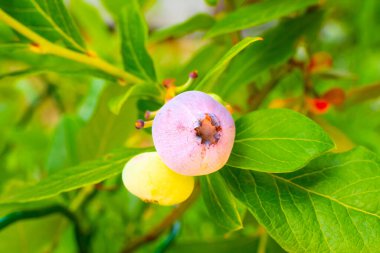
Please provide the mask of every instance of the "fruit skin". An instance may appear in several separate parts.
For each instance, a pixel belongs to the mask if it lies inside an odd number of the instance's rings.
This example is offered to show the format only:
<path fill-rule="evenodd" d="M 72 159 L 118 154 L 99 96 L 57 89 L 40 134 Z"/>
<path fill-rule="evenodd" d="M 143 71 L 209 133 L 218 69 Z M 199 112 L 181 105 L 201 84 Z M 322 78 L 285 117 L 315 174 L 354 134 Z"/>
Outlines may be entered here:
<path fill-rule="evenodd" d="M 157 113 L 153 123 L 152 134 L 155 147 L 163 162 L 171 169 L 180 174 L 194 176 L 209 174 L 218 170 L 226 164 L 233 146 L 235 135 L 235 126 L 233 118 L 226 108 L 207 94 L 197 91 L 188 91 L 178 95 L 165 104 Z M 217 143 L 206 142 L 198 135 L 200 131 L 195 130 L 200 126 L 200 121 L 205 118 L 206 114 L 214 120 L 218 121 L 220 128 L 216 135 Z M 205 134 L 210 135 L 206 128 Z"/>
<path fill-rule="evenodd" d="M 131 193 L 146 202 L 154 203 L 162 205 L 174 205 L 185 201 L 191 194 L 194 188 L 194 177 L 184 176 L 176 173 L 171 170 L 164 164 L 159 156 L 156 152 L 146 152 L 138 155 L 129 160 L 125 166 L 122 173 L 122 179 L 125 186 Z"/>

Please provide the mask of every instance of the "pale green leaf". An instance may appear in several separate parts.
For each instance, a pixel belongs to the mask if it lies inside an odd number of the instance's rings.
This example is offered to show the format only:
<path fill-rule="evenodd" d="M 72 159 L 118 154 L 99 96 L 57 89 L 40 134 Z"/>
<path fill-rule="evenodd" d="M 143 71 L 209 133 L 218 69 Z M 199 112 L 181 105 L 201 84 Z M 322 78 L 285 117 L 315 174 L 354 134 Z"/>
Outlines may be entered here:
<path fill-rule="evenodd" d="M 91 160 L 102 157 L 113 150 L 126 145 L 126 141 L 138 131 L 135 129 L 134 124 L 137 118 L 137 109 L 135 105 L 136 101 L 131 99 L 125 103 L 127 105 L 122 108 L 118 115 L 113 114 L 109 109 L 108 105 L 110 100 L 114 97 L 124 92 L 124 88 L 116 85 L 108 85 L 102 93 L 97 102 L 96 109 L 92 112 L 92 116 L 83 128 L 78 132 L 78 149 L 80 160 Z"/>
<path fill-rule="evenodd" d="M 53 197 L 61 193 L 73 190 L 100 182 L 120 174 L 126 162 L 134 156 L 142 152 L 151 151 L 149 147 L 148 149 L 130 149 L 119 151 L 116 153 L 110 154 L 103 159 L 89 162 L 73 167 L 57 171 L 57 172 L 50 175 L 33 186 L 22 189 L 0 200 L 0 204 L 17 203 L 35 201 Z"/>
<path fill-rule="evenodd" d="M 54 42 L 61 40 L 70 48 L 79 51 L 86 51 L 83 39 L 64 6 L 62 0 L 19 0 L 15 1 L 0 1 L 0 8 L 5 11 L 17 20 L 22 23 L 30 29 L 51 41 Z"/>
<path fill-rule="evenodd" d="M 161 94 L 161 91 L 151 84 L 143 83 L 145 84 L 138 84 L 131 87 L 123 94 L 119 96 L 113 97 L 110 101 L 108 105 L 112 113 L 116 115 L 118 115 L 123 106 L 127 101 L 129 99 L 133 97 L 147 97 L 152 98 L 158 100 Z"/>
<path fill-rule="evenodd" d="M 125 70 L 147 81 L 156 81 L 156 75 L 153 62 L 146 49 L 145 45 L 147 38 L 147 26 L 143 17 L 140 11 L 139 5 L 137 0 L 130 0 L 125 2 L 120 19 L 120 29 L 122 42 L 121 49 Z"/>
<path fill-rule="evenodd" d="M 216 6 L 217 5 L 219 1 L 217 0 L 205 0 L 206 3 L 211 6 Z"/>
<path fill-rule="evenodd" d="M 210 68 L 211 69 L 224 54 L 227 50 L 225 45 L 221 45 L 216 43 L 211 43 L 204 46 L 192 55 L 192 57 L 183 67 L 179 72 L 179 73 L 174 76 L 178 83 L 185 83 L 188 77 L 188 74 L 192 71 L 197 70 L 200 77 L 205 76 Z M 214 57 L 210 57 L 211 54 Z"/>
<path fill-rule="evenodd" d="M 315 122 L 299 113 L 286 109 L 268 109 L 253 112 L 243 117 L 236 121 L 236 134 L 235 143 L 230 157 L 228 161 L 228 165 L 235 167 L 260 171 L 271 172 L 290 172 L 301 168 L 306 165 L 309 161 L 330 150 L 335 146 L 327 134 Z"/>
<path fill-rule="evenodd" d="M 378 252 L 380 248 L 380 200 L 379 196 L 380 174 L 380 160 L 372 153 L 363 148 L 357 148 L 349 152 L 338 154 L 328 154 L 313 161 L 304 168 L 294 173 L 280 174 L 272 174 L 245 170 L 229 167 L 222 170 L 223 175 L 234 195 L 247 206 L 261 224 L 266 228 L 268 232 L 283 248 L 289 252 Z"/>
<path fill-rule="evenodd" d="M 77 109 L 77 115 L 79 118 L 85 122 L 88 122 L 91 118 L 95 111 L 101 96 L 106 87 L 106 83 L 104 80 L 98 79 L 93 79 L 89 85 L 89 88 L 86 94 L 86 96 L 82 99 L 81 103 Z"/>
<path fill-rule="evenodd" d="M 52 138 L 52 142 L 50 148 L 49 153 L 46 164 L 46 169 L 49 171 L 53 171 L 63 169 L 71 166 L 79 162 L 77 151 L 76 135 L 83 123 L 78 117 L 74 116 L 64 116 L 60 121 L 57 126 L 54 134 Z"/>
<path fill-rule="evenodd" d="M 231 48 L 217 63 L 198 84 L 196 87 L 197 90 L 204 90 L 209 87 L 212 86 L 212 80 L 215 80 L 225 69 L 231 60 L 238 54 L 243 50 L 255 42 L 263 39 L 259 37 L 247 37 Z"/>
<path fill-rule="evenodd" d="M 214 23 L 214 18 L 211 16 L 207 14 L 200 13 L 190 18 L 182 23 L 166 28 L 155 31 L 150 37 L 150 40 L 155 42 L 164 40 L 170 38 L 178 38 L 196 31 L 201 30 L 205 30 L 212 26 Z"/>
<path fill-rule="evenodd" d="M 111 56 L 115 55 L 115 48 L 119 45 L 117 40 L 115 34 L 111 32 L 100 12 L 101 12 L 101 9 L 97 9 L 94 5 L 85 0 L 77 0 L 73 1 L 70 1 L 69 9 L 78 24 L 78 26 L 86 39 L 86 41 L 92 49 L 94 49 L 99 56 L 106 59 Z"/>
<path fill-rule="evenodd" d="M 293 13 L 293 12 L 301 10 L 311 5 L 318 3 L 318 0 L 267 0 L 265 1 L 261 1 L 239 9 L 227 15 L 215 24 L 209 31 L 206 35 L 207 37 L 211 37 L 247 28 L 265 23 Z"/>
<path fill-rule="evenodd" d="M 229 232 L 230 231 L 234 231 L 242 228 L 243 227 L 239 212 L 238 211 L 235 199 L 227 188 L 224 181 L 220 174 L 218 172 L 202 177 L 201 178 L 202 197 L 207 208 L 211 219 L 222 228 Z"/>
<path fill-rule="evenodd" d="M 37 68 L 27 68 L 25 69 L 19 70 L 6 73 L 1 73 L 0 75 L 0 79 L 7 78 L 17 77 L 21 77 L 31 75 L 35 75 L 40 73 L 43 72 L 43 71 Z"/>

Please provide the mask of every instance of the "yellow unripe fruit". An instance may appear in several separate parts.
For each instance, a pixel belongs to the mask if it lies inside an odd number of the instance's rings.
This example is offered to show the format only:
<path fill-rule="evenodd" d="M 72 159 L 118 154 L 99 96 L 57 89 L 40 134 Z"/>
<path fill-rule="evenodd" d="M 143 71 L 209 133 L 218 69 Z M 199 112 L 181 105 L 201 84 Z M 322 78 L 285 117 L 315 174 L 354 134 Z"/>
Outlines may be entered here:
<path fill-rule="evenodd" d="M 146 202 L 156 203 L 162 205 L 172 205 L 180 203 L 186 200 L 191 194 L 194 188 L 194 178 L 190 176 L 186 176 L 178 174 L 169 169 L 162 161 L 157 152 L 146 152 L 138 155 L 132 158 L 124 167 L 122 175 L 123 182 L 128 191 Z"/>

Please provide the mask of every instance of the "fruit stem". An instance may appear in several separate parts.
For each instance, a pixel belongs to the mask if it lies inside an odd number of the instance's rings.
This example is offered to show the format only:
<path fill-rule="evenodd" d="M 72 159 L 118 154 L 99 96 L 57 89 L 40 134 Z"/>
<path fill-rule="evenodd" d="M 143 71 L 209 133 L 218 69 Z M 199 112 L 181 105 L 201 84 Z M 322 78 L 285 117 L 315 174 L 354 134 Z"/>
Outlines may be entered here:
<path fill-rule="evenodd" d="M 158 225 L 154 227 L 146 234 L 140 237 L 135 240 L 128 243 L 126 247 L 122 251 L 122 253 L 128 253 L 133 252 L 139 247 L 146 243 L 151 242 L 155 240 L 168 228 L 172 226 L 172 224 L 176 222 L 185 212 L 195 201 L 198 197 L 200 192 L 200 185 L 198 180 L 195 184 L 194 189 L 190 197 L 185 201 L 175 207 L 172 212 L 161 221 Z"/>
<path fill-rule="evenodd" d="M 147 110 L 144 115 L 144 118 L 147 120 L 153 119 L 156 115 L 158 111 L 151 111 Z"/>
<path fill-rule="evenodd" d="M 186 83 L 182 85 L 175 88 L 175 91 L 177 94 L 183 92 L 189 88 L 194 82 L 195 80 L 198 76 L 198 73 L 195 69 L 194 71 L 190 72 L 189 77 Z"/>
<path fill-rule="evenodd" d="M 262 234 L 261 235 L 259 240 L 258 251 L 256 252 L 260 253 L 264 253 L 266 252 L 268 237 L 268 235 L 266 231 Z"/>
<path fill-rule="evenodd" d="M 148 121 L 144 121 L 140 119 L 138 119 L 135 123 L 135 127 L 136 129 L 140 129 L 152 127 L 153 123 L 153 120 Z"/>

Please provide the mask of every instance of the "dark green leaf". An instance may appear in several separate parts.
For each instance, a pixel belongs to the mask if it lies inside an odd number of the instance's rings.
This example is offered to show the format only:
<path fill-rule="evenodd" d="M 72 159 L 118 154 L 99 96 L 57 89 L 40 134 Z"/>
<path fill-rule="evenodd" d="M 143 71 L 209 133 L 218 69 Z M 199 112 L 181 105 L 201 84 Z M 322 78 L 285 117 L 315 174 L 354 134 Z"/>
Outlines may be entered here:
<path fill-rule="evenodd" d="M 234 231 L 242 228 L 242 223 L 237 207 L 235 200 L 226 186 L 224 181 L 220 174 L 217 172 L 201 177 L 201 182 L 202 194 L 204 202 L 208 210 L 210 216 L 219 226 L 228 231 Z"/>
<path fill-rule="evenodd" d="M 82 38 L 62 2 L 62 0 L 18 0 L 16 1 L 0 1 L 0 7 L 9 14 L 30 29 L 51 41 L 54 42 L 61 40 L 70 48 L 79 51 L 86 51 L 86 49 Z"/>
<path fill-rule="evenodd" d="M 120 20 L 120 27 L 122 42 L 121 52 L 123 59 L 125 70 L 147 81 L 156 81 L 156 76 L 153 62 L 146 49 L 145 46 L 147 35 L 147 27 L 140 10 L 137 0 L 126 1 Z"/>
<path fill-rule="evenodd" d="M 152 149 L 127 149 L 107 156 L 106 158 L 86 163 L 73 167 L 58 171 L 55 173 L 42 180 L 37 184 L 14 193 L 10 196 L 6 197 L 0 201 L 0 204 L 35 201 L 53 197 L 61 193 L 77 189 L 89 185 L 97 183 L 120 174 L 126 162 L 134 156 L 143 152 L 149 151 Z"/>
<path fill-rule="evenodd" d="M 380 247 L 380 208 L 379 188 L 380 182 L 380 160 L 372 153 L 361 147 L 345 153 L 325 155 L 313 161 L 303 169 L 293 173 L 281 174 L 273 174 L 249 171 L 230 167 L 222 171 L 223 175 L 234 195 L 248 207 L 261 224 L 265 226 L 270 235 L 288 252 L 377 252 Z"/>
<path fill-rule="evenodd" d="M 332 149 L 334 145 L 328 135 L 313 121 L 299 113 L 286 109 L 270 109 L 264 110 L 256 111 L 240 118 L 236 123 L 236 134 L 235 143 L 229 160 L 228 165 L 238 168 L 277 173 L 294 171 L 303 167 L 311 160 L 324 153 Z"/>
<path fill-rule="evenodd" d="M 210 37 L 235 31 L 240 30 L 261 24 L 265 23 L 270 21 L 303 9 L 313 4 L 317 4 L 319 0 L 268 0 L 264 1 L 260 1 L 259 3 L 252 4 L 246 7 L 241 8 L 229 14 L 215 24 L 209 31 L 206 36 Z"/>
<path fill-rule="evenodd" d="M 256 45 L 249 47 L 231 61 L 231 63 L 225 73 L 221 77 L 219 82 L 224 84 L 218 88 L 218 94 L 225 97 L 232 93 L 237 87 L 248 84 L 255 80 L 258 75 L 271 68 L 287 61 L 294 53 L 297 40 L 306 33 L 313 32 L 318 28 L 324 12 L 318 11 L 299 17 L 286 20 L 263 35 L 264 40 Z"/>
<path fill-rule="evenodd" d="M 211 15 L 201 13 L 194 16 L 187 20 L 182 23 L 166 28 L 157 31 L 152 34 L 150 38 L 151 41 L 161 41 L 170 38 L 178 38 L 196 31 L 199 30 L 205 30 L 212 26 L 214 23 L 214 19 Z"/>
<path fill-rule="evenodd" d="M 198 84 L 196 87 L 197 90 L 204 90 L 210 87 L 213 83 L 212 81 L 216 79 L 225 69 L 231 60 L 244 49 L 246 48 L 254 42 L 262 40 L 260 37 L 247 37 L 231 48 L 217 63 Z"/>

